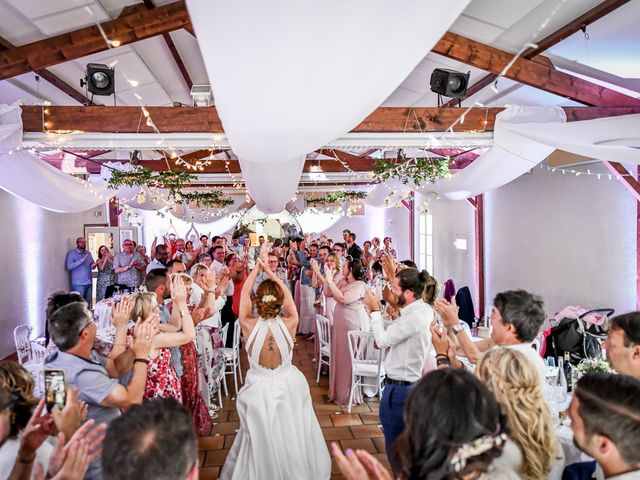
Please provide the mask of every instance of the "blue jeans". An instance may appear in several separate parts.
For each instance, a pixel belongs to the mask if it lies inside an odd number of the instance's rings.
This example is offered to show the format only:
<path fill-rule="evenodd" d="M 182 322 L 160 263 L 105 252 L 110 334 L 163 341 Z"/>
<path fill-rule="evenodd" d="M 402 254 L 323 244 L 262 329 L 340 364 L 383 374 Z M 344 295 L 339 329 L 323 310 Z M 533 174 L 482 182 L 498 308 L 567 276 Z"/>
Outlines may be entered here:
<path fill-rule="evenodd" d="M 79 293 L 83 297 L 89 308 L 93 307 L 92 306 L 92 284 L 84 285 L 77 285 L 71 284 L 71 290 Z"/>
<path fill-rule="evenodd" d="M 394 456 L 392 448 L 393 444 L 404 428 L 404 421 L 403 412 L 405 401 L 413 386 L 404 386 L 388 384 L 384 386 L 380 407 L 380 418 L 385 438 L 385 443 L 387 455 L 391 466 L 395 473 L 397 473 L 397 467 L 394 463 Z"/>

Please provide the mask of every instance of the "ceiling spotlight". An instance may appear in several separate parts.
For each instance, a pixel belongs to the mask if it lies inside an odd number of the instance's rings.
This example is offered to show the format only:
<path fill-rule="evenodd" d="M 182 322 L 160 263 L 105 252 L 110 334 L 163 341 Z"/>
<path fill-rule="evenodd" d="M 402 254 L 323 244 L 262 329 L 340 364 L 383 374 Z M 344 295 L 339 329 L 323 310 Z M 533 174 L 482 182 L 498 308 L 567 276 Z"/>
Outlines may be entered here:
<path fill-rule="evenodd" d="M 82 88 L 86 86 L 88 91 L 94 95 L 109 96 L 115 94 L 115 70 L 104 64 L 89 63 L 86 67 L 85 77 L 79 81 Z"/>
<path fill-rule="evenodd" d="M 192 97 L 194 106 L 203 107 L 207 107 L 213 103 L 212 90 L 210 85 L 193 85 L 191 89 L 190 93 Z"/>
<path fill-rule="evenodd" d="M 470 73 L 471 72 L 463 73 L 448 69 L 435 69 L 432 74 L 430 81 L 431 91 L 443 96 L 455 98 L 465 97 L 469 81 Z"/>

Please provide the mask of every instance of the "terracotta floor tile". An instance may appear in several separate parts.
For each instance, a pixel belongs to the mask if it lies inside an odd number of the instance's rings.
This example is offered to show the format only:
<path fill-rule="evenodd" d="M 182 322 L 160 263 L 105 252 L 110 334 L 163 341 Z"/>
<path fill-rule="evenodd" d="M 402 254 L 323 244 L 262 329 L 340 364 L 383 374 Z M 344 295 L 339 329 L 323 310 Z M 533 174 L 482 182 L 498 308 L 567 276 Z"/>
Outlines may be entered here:
<path fill-rule="evenodd" d="M 215 480 L 219 478 L 220 471 L 220 467 L 207 467 L 203 468 L 199 468 L 199 480 Z"/>
<path fill-rule="evenodd" d="M 362 423 L 366 425 L 371 424 L 379 424 L 380 422 L 379 414 L 377 413 L 360 413 L 359 415 L 362 421 Z"/>
<path fill-rule="evenodd" d="M 386 455 L 386 447 L 384 437 L 381 438 L 379 437 L 377 438 L 373 438 L 372 440 L 377 449 L 379 453 L 385 453 Z"/>
<path fill-rule="evenodd" d="M 359 415 L 355 413 L 350 414 L 331 415 L 331 419 L 333 423 L 333 425 L 337 427 L 344 426 L 358 425 L 362 425 L 362 421 Z"/>
<path fill-rule="evenodd" d="M 371 439 L 366 438 L 361 438 L 362 439 L 341 440 L 340 444 L 343 450 L 343 451 L 349 448 L 353 450 L 361 449 L 373 454 L 377 453 L 377 449 Z"/>
<path fill-rule="evenodd" d="M 330 427 L 334 426 L 333 422 L 332 421 L 331 416 L 327 415 L 321 415 L 317 416 L 321 428 L 322 427 Z"/>
<path fill-rule="evenodd" d="M 224 444 L 223 448 L 228 449 L 230 449 L 235 439 L 236 435 L 226 435 L 224 438 Z"/>
<path fill-rule="evenodd" d="M 218 433 L 223 435 L 230 434 L 235 434 L 237 429 L 239 428 L 239 422 L 226 422 L 222 423 L 219 423 L 213 426 L 212 431 L 213 436 Z"/>
<path fill-rule="evenodd" d="M 204 466 L 221 466 L 223 465 L 229 450 L 227 448 L 222 450 L 214 450 L 208 451 L 205 460 Z"/>
<path fill-rule="evenodd" d="M 326 440 L 336 440 L 351 439 L 354 437 L 348 427 L 331 427 L 329 428 L 324 428 L 323 433 Z"/>
<path fill-rule="evenodd" d="M 198 454 L 198 460 L 199 458 L 198 465 L 201 467 L 203 465 L 206 454 L 206 451 L 199 451 Z"/>
<path fill-rule="evenodd" d="M 208 437 L 200 437 L 198 440 L 198 450 L 217 450 L 223 448 L 224 440 L 224 436 L 210 436 Z"/>
<path fill-rule="evenodd" d="M 365 438 L 384 437 L 383 432 L 381 428 L 377 425 L 354 425 L 350 427 L 353 434 L 354 438 Z"/>

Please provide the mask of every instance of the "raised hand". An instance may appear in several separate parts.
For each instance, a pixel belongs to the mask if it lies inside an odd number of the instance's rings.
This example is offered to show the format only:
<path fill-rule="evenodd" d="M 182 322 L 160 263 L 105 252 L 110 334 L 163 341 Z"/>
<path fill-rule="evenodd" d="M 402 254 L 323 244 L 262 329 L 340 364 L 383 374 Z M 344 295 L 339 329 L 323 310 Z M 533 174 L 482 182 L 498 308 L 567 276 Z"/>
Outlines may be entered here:
<path fill-rule="evenodd" d="M 187 299 L 187 291 L 183 280 L 180 276 L 176 276 L 171 279 L 171 297 L 173 301 L 176 306 L 182 305 L 186 305 Z"/>
<path fill-rule="evenodd" d="M 369 290 L 365 291 L 364 304 L 368 312 L 377 311 L 381 311 L 382 307 L 378 295 Z"/>
<path fill-rule="evenodd" d="M 370 454 L 362 450 L 354 451 L 348 448 L 345 455 L 336 443 L 332 443 L 331 448 L 333 452 L 334 459 L 345 479 L 350 480 L 392 480 L 392 476 L 380 463 L 377 459 Z"/>
<path fill-rule="evenodd" d="M 205 273 L 204 279 L 202 281 L 204 289 L 210 291 L 215 289 L 216 283 L 216 275 L 214 271 L 213 270 L 209 270 L 209 271 Z"/>
<path fill-rule="evenodd" d="M 19 456 L 28 458 L 35 456 L 36 451 L 49 436 L 51 433 L 53 425 L 53 419 L 50 414 L 42 415 L 45 404 L 45 398 L 40 400 L 26 426 L 22 433 L 20 440 L 20 450 Z"/>
<path fill-rule="evenodd" d="M 143 321 L 139 316 L 134 331 L 135 338 L 131 348 L 136 358 L 148 358 L 152 344 L 152 339 L 155 334 L 153 331 L 154 328 L 152 324 L 149 320 L 145 321 Z"/>
<path fill-rule="evenodd" d="M 194 325 L 198 324 L 206 318 L 209 318 L 211 315 L 211 309 L 209 308 L 197 308 L 195 309 L 194 309 L 191 315 L 193 320 Z"/>
<path fill-rule="evenodd" d="M 326 270 L 325 268 L 325 273 L 324 275 L 327 282 L 333 282 L 334 277 L 334 273 L 331 268 L 327 268 Z"/>
<path fill-rule="evenodd" d="M 121 301 L 113 306 L 111 314 L 111 321 L 116 329 L 122 328 L 126 328 L 128 323 L 133 305 L 130 298 L 125 296 L 121 298 Z"/>
<path fill-rule="evenodd" d="M 230 281 L 230 277 L 229 273 L 223 272 L 221 270 L 221 274 L 218 280 L 218 287 L 220 291 L 220 292 L 224 293 L 225 292 L 229 282 Z"/>
<path fill-rule="evenodd" d="M 268 254 L 271 249 L 271 243 L 270 243 L 266 241 L 261 245 L 260 250 L 259 258 L 265 263 L 268 263 Z"/>
<path fill-rule="evenodd" d="M 384 277 L 386 279 L 392 281 L 395 276 L 395 263 L 393 257 L 389 255 L 382 255 L 381 261 Z"/>
<path fill-rule="evenodd" d="M 432 343 L 434 347 L 435 351 L 437 355 L 448 355 L 450 345 L 450 341 L 446 331 L 439 328 L 438 324 L 435 321 L 430 324 L 430 330 L 432 334 Z"/>
<path fill-rule="evenodd" d="M 312 270 L 317 273 L 320 272 L 320 267 L 316 259 L 314 258 L 313 257 L 310 261 L 310 265 Z"/>
<path fill-rule="evenodd" d="M 52 414 L 56 428 L 60 432 L 64 434 L 65 438 L 70 438 L 82 424 L 86 418 L 88 412 L 88 408 L 85 402 L 78 399 L 80 393 L 78 388 L 73 387 L 68 389 L 64 408 L 54 407 Z"/>
<path fill-rule="evenodd" d="M 443 322 L 447 328 L 451 328 L 454 325 L 459 323 L 460 321 L 458 317 L 458 307 L 454 297 L 450 303 L 445 299 L 438 299 L 435 301 L 434 308 L 438 314 L 442 317 Z"/>

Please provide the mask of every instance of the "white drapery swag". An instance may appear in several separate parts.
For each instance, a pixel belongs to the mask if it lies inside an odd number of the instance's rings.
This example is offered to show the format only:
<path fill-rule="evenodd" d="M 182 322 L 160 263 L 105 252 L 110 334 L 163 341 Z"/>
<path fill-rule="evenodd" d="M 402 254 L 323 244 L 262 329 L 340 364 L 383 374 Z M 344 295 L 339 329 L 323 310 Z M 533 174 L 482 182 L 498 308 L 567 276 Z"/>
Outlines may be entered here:
<path fill-rule="evenodd" d="M 15 151 L 22 143 L 22 129 L 21 108 L 16 105 L 0 105 L 0 188 L 14 195 L 53 212 L 66 213 L 81 212 L 98 206 L 104 203 L 114 193 L 109 191 L 105 185 L 98 185 L 82 181 L 65 173 L 50 165 L 31 153 L 23 150 Z M 11 155 L 7 154 L 11 150 L 15 152 Z"/>
<path fill-rule="evenodd" d="M 388 97 L 428 53 L 466 6 L 470 0 L 451 0 L 447 2 L 430 2 L 422 0 L 406 0 L 399 3 L 386 0 L 328 0 L 305 2 L 298 0 L 186 0 L 213 91 L 217 110 L 232 148 L 237 155 L 251 196 L 265 213 L 279 213 L 293 195 L 299 182 L 306 155 L 352 129 Z"/>

